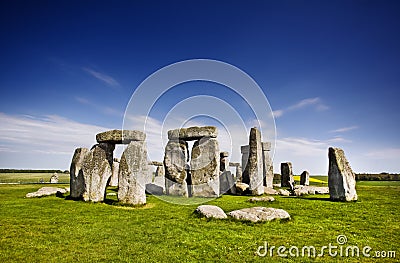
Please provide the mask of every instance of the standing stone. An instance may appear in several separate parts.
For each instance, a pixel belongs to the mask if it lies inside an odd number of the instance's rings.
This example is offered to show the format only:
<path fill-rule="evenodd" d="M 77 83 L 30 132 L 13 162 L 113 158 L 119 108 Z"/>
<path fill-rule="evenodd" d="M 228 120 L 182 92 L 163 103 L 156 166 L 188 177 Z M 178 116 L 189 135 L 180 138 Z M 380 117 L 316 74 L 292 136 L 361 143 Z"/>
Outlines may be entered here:
<path fill-rule="evenodd" d="M 300 176 L 300 185 L 308 186 L 309 184 L 309 172 L 307 171 L 303 171 L 301 175 Z"/>
<path fill-rule="evenodd" d="M 264 186 L 268 187 L 269 188 L 273 188 L 273 180 L 274 176 L 273 171 L 273 166 L 272 161 L 270 157 L 269 153 L 271 149 L 271 143 L 269 142 L 264 142 L 262 143 L 263 155 L 263 170 L 264 182 Z"/>
<path fill-rule="evenodd" d="M 145 184 L 148 179 L 149 174 L 149 170 L 147 158 L 147 151 L 146 142 L 142 141 L 131 141 L 127 147 L 122 154 L 119 169 L 118 196 L 118 200 L 122 203 L 136 205 L 146 204 Z"/>
<path fill-rule="evenodd" d="M 158 177 L 165 176 L 165 170 L 164 165 L 160 166 L 157 166 L 155 173 L 155 177 Z"/>
<path fill-rule="evenodd" d="M 55 173 L 51 176 L 50 181 L 50 183 L 56 183 L 54 184 L 58 183 L 59 179 L 59 177 L 57 173 Z"/>
<path fill-rule="evenodd" d="M 241 152 L 242 156 L 241 163 L 241 168 L 244 169 L 246 168 L 249 157 L 249 145 L 243 145 L 245 146 L 241 146 Z M 241 181 L 243 180 L 242 175 L 244 174 L 241 174 L 240 178 L 242 179 Z"/>
<path fill-rule="evenodd" d="M 114 158 L 113 161 L 112 171 L 112 175 L 110 179 L 109 186 L 113 186 L 114 187 L 118 186 L 118 180 L 119 168 L 119 164 L 120 160 L 118 158 Z"/>
<path fill-rule="evenodd" d="M 225 171 L 221 173 L 219 177 L 220 185 L 220 194 L 226 194 L 224 193 L 232 194 L 236 194 L 236 190 L 234 177 L 232 173 L 229 171 Z"/>
<path fill-rule="evenodd" d="M 115 148 L 115 144 L 109 143 L 101 143 L 94 145 L 97 146 L 101 148 L 105 151 L 106 155 L 106 159 L 107 159 L 111 168 L 113 165 L 113 152 Z"/>
<path fill-rule="evenodd" d="M 204 137 L 194 143 L 192 150 L 190 166 L 191 171 L 192 191 L 192 196 L 207 197 L 218 197 L 220 193 L 219 186 L 220 188 L 219 182 L 220 162 L 219 158 L 220 158 L 218 141 L 214 138 Z"/>
<path fill-rule="evenodd" d="M 357 195 L 355 187 L 356 186 L 355 175 L 350 166 L 346 158 L 343 150 L 338 148 L 329 148 L 329 154 L 328 152 L 329 160 L 328 183 L 329 189 L 330 199 L 334 201 L 357 201 Z"/>
<path fill-rule="evenodd" d="M 237 167 L 236 165 L 236 172 L 235 170 L 236 180 L 238 182 L 242 182 L 242 168 L 239 164 Z"/>
<path fill-rule="evenodd" d="M 82 198 L 83 193 L 85 192 L 85 183 L 82 169 L 84 157 L 88 154 L 89 150 L 90 149 L 84 148 L 77 148 L 74 153 L 71 163 L 70 168 L 70 196 L 75 199 Z"/>
<path fill-rule="evenodd" d="M 83 162 L 83 176 L 85 184 L 85 190 L 83 194 L 83 199 L 86 201 L 99 202 L 104 200 L 106 188 L 108 181 L 112 174 L 111 167 L 108 159 L 107 158 L 107 153 L 102 146 L 97 144 L 98 145 L 93 146 L 87 155 L 85 155 Z"/>
<path fill-rule="evenodd" d="M 293 188 L 294 186 L 294 181 L 292 169 L 292 164 L 289 162 L 285 162 L 287 163 L 281 163 L 281 187 L 288 187 Z"/>
<path fill-rule="evenodd" d="M 220 171 L 223 172 L 227 170 L 229 166 L 229 158 L 228 160 L 229 153 L 227 152 L 221 152 L 220 155 Z"/>
<path fill-rule="evenodd" d="M 180 140 L 170 140 L 167 144 L 165 150 L 164 162 L 165 174 L 165 189 L 167 195 L 176 195 L 188 197 L 189 196 L 187 183 L 186 181 L 187 179 L 186 162 L 188 158 L 188 146 L 186 141 Z"/>
<path fill-rule="evenodd" d="M 249 155 L 248 159 L 247 164 L 243 173 L 242 182 L 248 184 L 249 184 L 249 189 L 253 195 L 261 195 L 264 193 L 263 178 L 262 146 L 261 139 L 261 135 L 260 131 L 256 128 L 251 128 L 249 139 Z"/>

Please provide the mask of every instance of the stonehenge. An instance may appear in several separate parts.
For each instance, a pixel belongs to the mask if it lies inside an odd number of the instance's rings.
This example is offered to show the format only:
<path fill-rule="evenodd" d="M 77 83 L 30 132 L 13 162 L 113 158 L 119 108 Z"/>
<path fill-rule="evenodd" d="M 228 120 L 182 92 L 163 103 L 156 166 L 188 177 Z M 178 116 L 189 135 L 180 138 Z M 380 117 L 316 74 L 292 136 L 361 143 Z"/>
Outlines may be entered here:
<path fill-rule="evenodd" d="M 172 195 L 184 197 L 218 197 L 224 194 L 248 195 L 257 196 L 265 194 L 269 195 L 300 196 L 307 194 L 330 194 L 330 199 L 334 201 L 357 201 L 357 194 L 355 188 L 355 176 L 342 150 L 338 148 L 329 148 L 329 162 L 328 187 L 322 187 L 310 186 L 310 177 L 308 171 L 304 171 L 300 176 L 300 185 L 295 187 L 292 168 L 292 164 L 288 162 L 281 163 L 281 185 L 272 184 L 274 177 L 272 160 L 270 155 L 271 147 L 271 142 L 262 142 L 261 133 L 257 128 L 251 128 L 249 135 L 249 144 L 241 146 L 241 163 L 230 162 L 228 152 L 220 150 L 218 140 L 218 131 L 216 127 L 210 126 L 175 129 L 168 131 L 168 142 L 165 147 L 163 161 L 148 161 L 146 136 L 144 132 L 133 130 L 128 131 L 116 130 L 105 131 L 96 135 L 97 143 L 91 149 L 85 148 L 77 148 L 72 157 L 70 169 L 70 198 L 93 202 L 101 202 L 105 200 L 107 186 L 118 187 L 118 201 L 123 204 L 134 205 L 146 205 L 146 194 L 159 195 Z M 117 143 L 127 145 L 120 158 L 114 158 L 114 150 Z M 190 150 L 188 141 L 194 141 Z M 155 173 L 151 171 L 150 166 L 155 166 Z M 234 173 L 230 170 L 231 166 L 235 169 Z"/>

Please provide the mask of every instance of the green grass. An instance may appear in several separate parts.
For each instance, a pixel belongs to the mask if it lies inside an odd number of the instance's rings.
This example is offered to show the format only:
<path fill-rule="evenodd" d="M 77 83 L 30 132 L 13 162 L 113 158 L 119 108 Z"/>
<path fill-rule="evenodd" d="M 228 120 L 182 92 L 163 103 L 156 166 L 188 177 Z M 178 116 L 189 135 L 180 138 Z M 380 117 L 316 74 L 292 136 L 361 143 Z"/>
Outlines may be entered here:
<path fill-rule="evenodd" d="M 394 250 L 400 253 L 400 215 L 398 205 L 400 201 L 400 185 L 388 186 L 374 186 L 357 184 L 359 202 L 343 203 L 329 201 L 327 195 L 300 198 L 276 196 L 276 202 L 254 204 L 247 202 L 248 197 L 226 195 L 207 203 L 220 206 L 226 212 L 236 209 L 254 206 L 265 206 L 285 209 L 291 214 L 292 220 L 285 222 L 276 221 L 256 224 L 226 220 L 207 220 L 192 214 L 197 205 L 177 205 L 149 195 L 145 207 L 136 208 L 118 205 L 115 195 L 109 195 L 105 203 L 89 203 L 69 200 L 55 196 L 31 199 L 24 198 L 25 194 L 38 189 L 40 185 L 0 185 L 0 258 L 2 262 L 173 262 L 304 262 L 311 260 L 307 258 L 292 258 L 285 259 L 278 257 L 258 257 L 255 253 L 258 247 L 263 245 L 265 241 L 274 246 L 297 246 L 312 245 L 318 248 L 329 243 L 336 244 L 336 237 L 341 234 L 347 236 L 349 245 L 369 246 L 376 250 Z M 393 262 L 393 259 L 340 258 L 330 258 L 326 252 L 324 257 L 312 259 L 317 262 L 335 262 L 339 260 L 347 262 Z M 169 201 L 177 201 L 178 197 L 171 197 Z M 107 191 L 114 194 L 116 189 L 112 188 Z"/>
<path fill-rule="evenodd" d="M 39 183 L 41 178 L 42 179 L 43 179 L 45 183 L 49 183 L 50 179 L 53 174 L 54 173 L 0 173 L 0 183 Z M 69 183 L 69 174 L 59 173 L 58 172 L 59 179 L 59 183 Z"/>

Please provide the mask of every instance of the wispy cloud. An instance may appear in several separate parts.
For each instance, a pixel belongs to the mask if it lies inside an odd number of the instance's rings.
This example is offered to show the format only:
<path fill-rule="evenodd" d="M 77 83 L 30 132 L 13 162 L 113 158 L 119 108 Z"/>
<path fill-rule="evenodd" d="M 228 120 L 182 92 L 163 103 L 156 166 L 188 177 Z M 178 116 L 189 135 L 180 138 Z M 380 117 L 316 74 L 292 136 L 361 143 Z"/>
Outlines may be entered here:
<path fill-rule="evenodd" d="M 372 151 L 366 153 L 365 156 L 374 159 L 387 159 L 400 160 L 400 148 L 383 148 L 385 149 L 381 149 Z"/>
<path fill-rule="evenodd" d="M 81 97 L 76 95 L 74 99 L 81 104 L 89 106 L 102 113 L 107 115 L 114 116 L 122 117 L 125 114 L 121 111 L 107 106 L 99 106 L 99 104 L 97 104 L 86 98 Z"/>
<path fill-rule="evenodd" d="M 329 131 L 332 133 L 341 133 L 346 132 L 360 128 L 357 126 L 348 126 L 350 127 L 345 127 Z"/>
<path fill-rule="evenodd" d="M 278 118 L 282 116 L 286 113 L 291 111 L 298 110 L 308 107 L 313 107 L 318 111 L 323 111 L 329 109 L 329 107 L 323 103 L 323 101 L 318 97 L 314 97 L 316 98 L 307 98 L 300 101 L 295 104 L 288 107 L 284 109 L 281 109 L 273 111 L 274 118 Z"/>
<path fill-rule="evenodd" d="M 108 85 L 115 88 L 120 86 L 119 82 L 117 81 L 112 77 L 104 73 L 99 72 L 92 69 L 91 68 L 83 67 L 82 70 L 99 80 Z"/>

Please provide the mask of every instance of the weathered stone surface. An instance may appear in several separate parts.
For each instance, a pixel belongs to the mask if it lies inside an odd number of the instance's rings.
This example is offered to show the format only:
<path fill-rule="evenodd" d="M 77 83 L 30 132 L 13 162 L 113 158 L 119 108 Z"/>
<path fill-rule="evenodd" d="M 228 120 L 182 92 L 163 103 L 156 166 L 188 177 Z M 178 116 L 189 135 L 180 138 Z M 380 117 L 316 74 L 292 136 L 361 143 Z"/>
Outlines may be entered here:
<path fill-rule="evenodd" d="M 118 196 L 118 200 L 122 203 L 130 204 L 135 205 L 146 204 L 145 186 L 149 176 L 149 170 L 147 158 L 147 149 L 146 142 L 142 141 L 131 141 L 127 147 L 124 151 L 121 157 L 120 165 L 119 169 Z"/>
<path fill-rule="evenodd" d="M 39 191 L 29 193 L 27 194 L 26 195 L 27 198 L 38 197 L 40 197 L 52 195 L 59 193 L 64 194 L 68 192 L 68 189 L 64 188 L 50 187 L 43 187 L 38 190 Z"/>
<path fill-rule="evenodd" d="M 216 138 L 218 134 L 218 131 L 216 127 L 212 126 L 207 126 L 199 127 L 195 126 L 195 127 L 184 128 L 172 130 L 168 131 L 168 139 L 171 140 L 183 140 L 187 141 L 192 140 L 199 140 L 204 137 Z"/>
<path fill-rule="evenodd" d="M 103 132 L 96 135 L 96 139 L 98 143 L 102 143 L 121 144 L 128 144 L 132 141 L 144 141 L 146 137 L 146 134 L 140 131 L 134 130 L 108 130 L 110 131 Z"/>
<path fill-rule="evenodd" d="M 273 188 L 273 180 L 274 176 L 273 169 L 273 164 L 268 151 L 263 150 L 262 159 L 263 157 L 263 172 L 264 182 L 264 186 L 271 188 Z"/>
<path fill-rule="evenodd" d="M 295 193 L 296 195 L 296 190 L 301 189 L 300 193 L 301 192 L 303 192 L 303 194 L 307 194 L 306 193 L 310 195 L 321 194 L 329 194 L 329 189 L 328 187 L 324 187 L 310 186 L 297 185 L 296 187 L 295 185 Z"/>
<path fill-rule="evenodd" d="M 279 194 L 278 191 L 275 190 L 275 189 L 268 187 L 264 187 L 264 193 L 268 195 L 277 195 Z"/>
<path fill-rule="evenodd" d="M 220 192 L 219 173 L 219 148 L 218 141 L 213 138 L 204 137 L 194 143 L 192 150 L 190 165 L 192 188 L 192 195 L 202 197 L 215 197 L 219 196 Z"/>
<path fill-rule="evenodd" d="M 238 182 L 237 184 L 236 182 L 236 193 L 240 195 L 246 194 L 249 190 L 249 185 L 247 184 Z"/>
<path fill-rule="evenodd" d="M 261 195 L 264 193 L 263 178 L 263 165 L 261 135 L 260 131 L 256 128 L 251 128 L 250 132 L 249 141 L 249 155 L 248 159 L 247 164 L 243 172 L 242 182 L 249 184 L 249 189 L 253 195 Z"/>
<path fill-rule="evenodd" d="M 114 187 L 118 186 L 119 167 L 119 162 L 115 160 L 115 157 L 113 162 L 112 169 L 112 175 L 109 182 L 109 186 L 113 186 Z"/>
<path fill-rule="evenodd" d="M 89 150 L 90 149 L 84 148 L 77 148 L 74 153 L 71 163 L 70 168 L 70 190 L 71 188 L 70 196 L 75 199 L 82 198 L 82 196 L 85 191 L 85 183 L 82 169 L 84 157 L 88 154 Z"/>
<path fill-rule="evenodd" d="M 155 177 L 158 177 L 165 176 L 165 170 L 164 165 L 160 166 L 157 166 L 155 173 Z"/>
<path fill-rule="evenodd" d="M 224 193 L 231 194 L 236 194 L 236 190 L 234 177 L 230 171 L 225 171 L 221 173 L 219 178 L 220 184 L 220 194 L 226 194 Z"/>
<path fill-rule="evenodd" d="M 220 171 L 223 172 L 227 170 L 229 166 L 229 158 L 228 160 L 229 153 L 227 152 L 221 152 L 220 155 Z"/>
<path fill-rule="evenodd" d="M 235 176 L 236 178 L 236 182 L 242 182 L 242 168 L 239 164 L 239 166 L 236 166 Z"/>
<path fill-rule="evenodd" d="M 242 156 L 241 161 L 241 166 L 242 170 L 246 168 L 248 162 L 249 156 L 249 145 L 243 145 L 245 146 L 241 146 L 241 152 Z M 243 179 L 242 175 L 239 177 L 243 180 Z"/>
<path fill-rule="evenodd" d="M 98 143 L 92 147 L 92 149 L 97 146 L 101 148 L 105 151 L 106 155 L 106 159 L 107 159 L 110 165 L 110 167 L 112 167 L 114 158 L 113 157 L 113 152 L 115 148 L 115 144 L 107 143 Z"/>
<path fill-rule="evenodd" d="M 177 195 L 189 197 L 187 182 L 187 168 L 186 162 L 188 159 L 188 146 L 186 141 L 180 140 L 170 140 L 167 144 L 165 150 L 164 162 L 165 174 L 165 186 L 167 195 Z"/>
<path fill-rule="evenodd" d="M 99 145 L 95 145 L 85 156 L 83 162 L 83 169 L 82 167 L 84 181 L 85 185 L 85 190 L 82 196 L 85 201 L 99 202 L 104 200 L 106 187 L 109 179 L 111 177 L 112 173 L 111 167 L 109 162 L 107 159 L 107 152 Z"/>
<path fill-rule="evenodd" d="M 290 196 L 290 192 L 288 190 L 280 189 L 279 188 L 278 193 L 279 195 L 286 196 Z"/>
<path fill-rule="evenodd" d="M 149 162 L 149 165 L 158 166 L 163 166 L 164 165 L 163 162 L 153 161 Z"/>
<path fill-rule="evenodd" d="M 300 176 L 300 185 L 303 185 L 308 186 L 309 184 L 309 172 L 307 171 L 303 171 L 301 175 Z"/>
<path fill-rule="evenodd" d="M 234 167 L 240 166 L 240 163 L 233 162 L 229 162 L 229 166 Z"/>
<path fill-rule="evenodd" d="M 201 216 L 208 218 L 224 219 L 228 217 L 227 216 L 223 210 L 220 207 L 212 205 L 201 205 L 196 208 L 195 213 L 199 214 Z"/>
<path fill-rule="evenodd" d="M 289 162 L 285 162 L 287 163 L 281 163 L 281 187 L 289 187 L 293 188 L 294 186 L 294 181 L 292 169 L 292 164 Z"/>
<path fill-rule="evenodd" d="M 59 177 L 57 173 L 55 173 L 51 176 L 50 181 L 50 183 L 56 183 L 54 184 L 58 183 L 59 179 Z"/>
<path fill-rule="evenodd" d="M 271 142 L 262 142 L 262 150 L 265 151 L 270 151 L 271 149 Z"/>
<path fill-rule="evenodd" d="M 290 219 L 290 217 L 289 213 L 282 209 L 269 208 L 263 207 L 254 207 L 250 208 L 246 208 L 229 212 L 228 215 L 238 220 L 242 220 L 254 222 L 269 221 L 271 221 L 277 219 Z"/>
<path fill-rule="evenodd" d="M 297 196 L 308 195 L 309 193 L 308 189 L 304 188 L 297 188 L 296 190 L 295 188 L 293 192 L 295 196 Z"/>
<path fill-rule="evenodd" d="M 146 193 L 154 195 L 163 195 L 164 193 L 164 188 L 160 186 L 153 183 L 148 183 L 147 185 L 146 183 L 145 189 Z"/>
<path fill-rule="evenodd" d="M 275 201 L 275 198 L 270 196 L 265 196 L 267 197 L 253 197 L 248 200 L 248 201 L 252 203 L 259 202 L 271 202 Z"/>
<path fill-rule="evenodd" d="M 329 154 L 328 152 L 329 160 L 328 183 L 330 195 L 330 199 L 334 201 L 356 201 L 357 199 L 355 175 L 350 166 L 346 158 L 343 150 L 338 148 L 329 148 Z"/>

